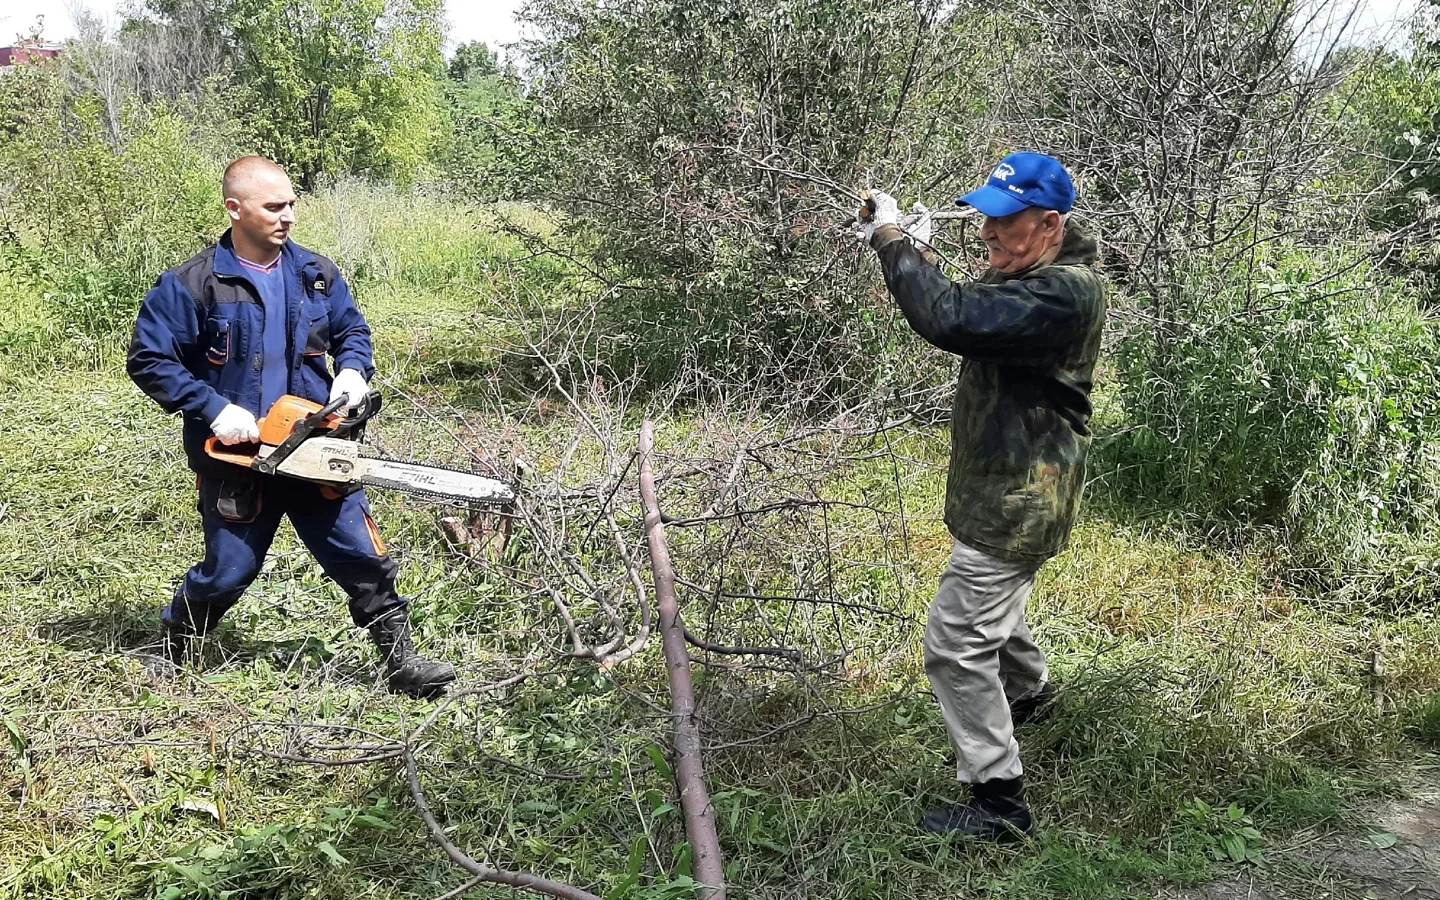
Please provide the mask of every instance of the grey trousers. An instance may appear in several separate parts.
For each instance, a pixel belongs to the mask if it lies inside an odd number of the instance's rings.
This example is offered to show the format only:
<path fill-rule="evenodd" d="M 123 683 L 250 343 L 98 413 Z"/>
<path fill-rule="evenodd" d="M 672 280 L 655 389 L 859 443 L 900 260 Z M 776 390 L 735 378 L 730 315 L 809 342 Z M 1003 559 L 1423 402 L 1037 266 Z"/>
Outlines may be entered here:
<path fill-rule="evenodd" d="M 929 614 L 924 637 L 925 670 L 943 713 L 947 730 L 957 755 L 958 780 L 967 783 L 1014 778 L 1023 772 L 1008 703 L 1034 694 L 1048 680 L 1048 666 L 1024 619 L 1025 607 L 1034 586 L 1038 565 L 1006 562 L 956 541 Z"/>

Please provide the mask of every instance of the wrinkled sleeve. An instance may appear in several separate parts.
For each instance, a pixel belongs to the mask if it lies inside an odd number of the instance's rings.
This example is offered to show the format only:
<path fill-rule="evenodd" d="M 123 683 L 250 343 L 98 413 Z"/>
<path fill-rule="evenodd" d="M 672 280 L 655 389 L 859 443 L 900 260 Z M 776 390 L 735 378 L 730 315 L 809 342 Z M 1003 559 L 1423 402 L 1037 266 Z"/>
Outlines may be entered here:
<path fill-rule="evenodd" d="M 228 405 L 228 400 L 189 371 L 184 361 L 193 357 L 201 333 L 195 301 L 172 273 L 165 273 L 142 301 L 127 356 L 126 369 L 134 383 L 169 414 L 182 413 L 210 422 Z"/>
<path fill-rule="evenodd" d="M 334 369 L 336 373 L 347 367 L 360 371 L 368 382 L 374 377 L 373 353 L 371 331 L 363 315 L 355 302 L 351 291 L 343 277 L 337 276 L 329 294 L 330 306 L 331 346 L 330 351 L 334 361 Z"/>
<path fill-rule="evenodd" d="M 1060 274 L 994 284 L 953 282 L 922 256 L 906 238 L 885 240 L 890 236 L 877 233 L 875 241 L 886 284 L 914 332 L 941 350 L 1002 365 L 1040 365 L 1051 361 L 1084 335 L 1089 319 L 1069 281 Z"/>

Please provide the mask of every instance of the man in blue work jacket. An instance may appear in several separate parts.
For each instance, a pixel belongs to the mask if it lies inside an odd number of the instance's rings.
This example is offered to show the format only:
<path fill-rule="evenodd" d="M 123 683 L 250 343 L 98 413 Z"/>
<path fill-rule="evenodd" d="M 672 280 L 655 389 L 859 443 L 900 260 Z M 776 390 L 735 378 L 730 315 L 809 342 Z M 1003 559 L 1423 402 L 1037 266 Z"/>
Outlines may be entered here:
<path fill-rule="evenodd" d="M 187 573 L 162 617 L 162 646 L 169 661 L 180 666 L 191 644 L 211 631 L 257 576 L 282 518 L 288 515 L 296 532 L 330 577 L 349 595 L 354 624 L 367 629 L 382 654 L 390 690 L 415 696 L 431 696 L 456 678 L 453 665 L 429 661 L 416 653 L 408 624 L 407 601 L 396 590 L 397 567 L 381 543 L 364 491 L 329 500 L 314 483 L 251 472 L 206 456 L 203 443 L 212 434 L 226 445 L 258 440 L 257 419 L 282 395 L 293 394 L 322 404 L 345 396 L 352 406 L 363 399 L 374 371 L 370 330 L 335 264 L 289 240 L 297 197 L 284 170 L 269 160 L 254 155 L 236 160 L 225 170 L 222 193 L 232 225 L 217 244 L 161 276 L 140 307 L 126 366 L 134 382 L 167 412 L 183 415 L 183 445 L 197 480 L 206 551 L 204 559 Z"/>

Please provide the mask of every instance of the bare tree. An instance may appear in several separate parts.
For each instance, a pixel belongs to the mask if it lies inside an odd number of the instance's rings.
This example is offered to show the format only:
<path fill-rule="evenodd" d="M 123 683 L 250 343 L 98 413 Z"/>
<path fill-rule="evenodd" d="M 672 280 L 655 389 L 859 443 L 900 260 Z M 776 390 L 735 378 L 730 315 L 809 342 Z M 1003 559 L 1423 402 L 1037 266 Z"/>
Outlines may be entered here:
<path fill-rule="evenodd" d="M 128 18 L 118 30 L 112 30 L 101 18 L 83 7 L 75 9 L 73 22 L 76 34 L 63 57 L 67 72 L 77 90 L 98 96 L 104 104 L 105 121 L 110 141 L 118 147 L 126 142 L 125 115 L 127 104 L 160 101 L 199 103 L 206 90 L 227 72 L 226 57 L 213 21 L 202 6 L 179 4 L 163 23 L 147 16 L 143 10 L 131 9 Z M 207 103 L 223 102 L 223 95 L 204 97 Z"/>

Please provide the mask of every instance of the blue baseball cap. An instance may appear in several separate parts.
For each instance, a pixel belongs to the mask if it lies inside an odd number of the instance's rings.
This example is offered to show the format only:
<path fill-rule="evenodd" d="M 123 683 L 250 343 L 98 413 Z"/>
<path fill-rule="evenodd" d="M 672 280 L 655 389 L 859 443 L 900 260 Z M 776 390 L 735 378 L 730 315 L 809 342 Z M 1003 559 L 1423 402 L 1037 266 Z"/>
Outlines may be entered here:
<path fill-rule="evenodd" d="M 1018 152 L 1005 157 L 993 170 L 985 185 L 958 199 L 956 205 L 970 205 L 989 217 L 1002 217 L 1015 214 L 1028 207 L 1036 207 L 1065 214 L 1074 208 L 1076 193 L 1071 176 L 1059 160 L 1043 154 L 1027 152 Z"/>

